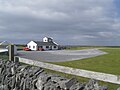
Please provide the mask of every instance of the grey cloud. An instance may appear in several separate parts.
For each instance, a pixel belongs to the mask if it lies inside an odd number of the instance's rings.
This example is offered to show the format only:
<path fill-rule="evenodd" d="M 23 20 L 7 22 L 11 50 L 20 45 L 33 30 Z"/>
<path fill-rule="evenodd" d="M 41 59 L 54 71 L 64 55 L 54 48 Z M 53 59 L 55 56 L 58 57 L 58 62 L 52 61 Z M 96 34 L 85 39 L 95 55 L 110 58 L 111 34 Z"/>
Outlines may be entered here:
<path fill-rule="evenodd" d="M 33 39 L 38 40 L 43 37 L 46 36 L 50 36 L 54 38 L 59 42 L 63 44 L 98 44 L 103 45 L 107 44 L 107 41 L 112 42 L 114 45 L 113 41 L 119 42 L 117 41 L 120 41 L 115 39 L 119 37 L 120 37 L 120 30 L 119 32 L 120 24 L 120 19 L 119 19 L 114 15 L 117 13 L 115 9 L 115 4 L 114 6 L 113 0 L 34 0 L 16 0 L 0 0 L 0 28 L 1 34 L 0 32 L 0 37 L 2 40 L 4 39 L 19 42 L 19 40 L 24 42 Z M 11 37 L 8 36 L 11 35 Z M 107 38 L 110 37 L 112 38 Z M 93 42 L 95 43 L 90 43 Z"/>

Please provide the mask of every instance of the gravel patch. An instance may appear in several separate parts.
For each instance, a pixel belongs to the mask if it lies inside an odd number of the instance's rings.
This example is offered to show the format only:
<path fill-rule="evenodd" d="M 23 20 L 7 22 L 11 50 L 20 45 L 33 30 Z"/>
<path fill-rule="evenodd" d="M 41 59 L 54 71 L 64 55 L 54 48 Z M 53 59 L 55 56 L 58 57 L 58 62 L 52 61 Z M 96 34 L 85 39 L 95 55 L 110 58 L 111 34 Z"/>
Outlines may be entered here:
<path fill-rule="evenodd" d="M 101 51 L 97 49 L 86 49 L 84 50 L 62 50 L 48 51 L 18 51 L 18 55 L 24 58 L 35 60 L 39 61 L 52 62 L 61 62 L 66 61 L 77 60 L 87 58 L 93 57 L 101 55 L 106 54 L 106 52 Z"/>

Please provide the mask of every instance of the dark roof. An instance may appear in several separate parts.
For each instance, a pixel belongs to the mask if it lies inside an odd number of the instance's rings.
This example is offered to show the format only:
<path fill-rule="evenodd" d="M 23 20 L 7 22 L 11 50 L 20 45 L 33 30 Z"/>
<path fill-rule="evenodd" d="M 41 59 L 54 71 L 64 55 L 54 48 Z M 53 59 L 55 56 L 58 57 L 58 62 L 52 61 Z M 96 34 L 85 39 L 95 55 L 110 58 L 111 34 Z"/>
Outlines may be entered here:
<path fill-rule="evenodd" d="M 53 38 L 47 37 L 45 38 L 51 39 Z"/>
<path fill-rule="evenodd" d="M 57 44 L 53 42 L 46 42 L 34 41 L 38 46 L 57 46 Z"/>

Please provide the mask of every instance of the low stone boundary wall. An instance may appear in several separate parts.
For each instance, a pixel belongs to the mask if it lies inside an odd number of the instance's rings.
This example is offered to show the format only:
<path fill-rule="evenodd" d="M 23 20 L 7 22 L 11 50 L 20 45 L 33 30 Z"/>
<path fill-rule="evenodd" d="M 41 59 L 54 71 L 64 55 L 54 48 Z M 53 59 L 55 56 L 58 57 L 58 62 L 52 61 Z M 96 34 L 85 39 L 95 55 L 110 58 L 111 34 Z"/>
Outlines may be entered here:
<path fill-rule="evenodd" d="M 8 61 L 6 61 L 0 60 L 0 90 L 108 90 L 108 87 L 106 86 L 100 86 L 97 81 L 92 79 L 88 82 L 86 83 L 78 82 L 75 78 L 69 79 L 62 77 L 58 75 L 47 73 L 40 67 L 27 65 L 24 65 L 18 62 Z"/>
<path fill-rule="evenodd" d="M 38 66 L 44 68 L 52 70 L 61 72 L 74 75 L 80 76 L 88 78 L 90 78 L 103 81 L 117 84 L 120 84 L 120 76 L 118 75 L 107 74 L 103 73 L 90 71 L 86 70 L 78 69 L 68 67 L 56 65 L 51 64 L 38 61 L 27 59 L 19 57 L 19 61 L 25 63 L 32 65 Z"/>

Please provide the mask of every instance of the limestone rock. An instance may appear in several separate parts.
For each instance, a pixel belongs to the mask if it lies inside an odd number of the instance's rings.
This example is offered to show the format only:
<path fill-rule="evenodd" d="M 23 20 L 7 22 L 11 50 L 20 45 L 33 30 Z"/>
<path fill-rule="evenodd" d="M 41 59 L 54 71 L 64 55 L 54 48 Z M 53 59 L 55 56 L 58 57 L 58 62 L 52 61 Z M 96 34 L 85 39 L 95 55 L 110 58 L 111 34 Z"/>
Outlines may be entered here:
<path fill-rule="evenodd" d="M 21 64 L 17 62 L 18 63 L 11 61 L 2 61 L 1 59 L 0 64 L 0 90 L 106 90 L 108 89 L 107 86 L 100 86 L 97 81 L 92 79 L 93 80 L 91 80 L 87 83 L 79 83 L 75 78 L 69 79 L 66 78 L 58 75 L 47 73 L 42 69 L 43 68 L 33 66 L 25 65 L 21 65 Z M 120 90 L 120 88 L 116 89 L 119 90 Z"/>

